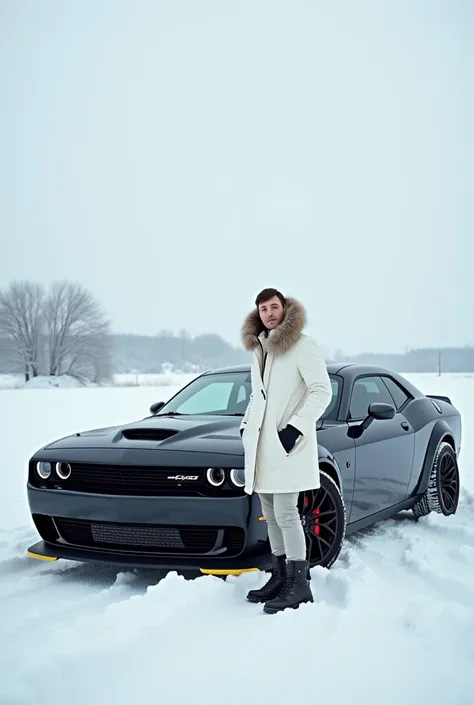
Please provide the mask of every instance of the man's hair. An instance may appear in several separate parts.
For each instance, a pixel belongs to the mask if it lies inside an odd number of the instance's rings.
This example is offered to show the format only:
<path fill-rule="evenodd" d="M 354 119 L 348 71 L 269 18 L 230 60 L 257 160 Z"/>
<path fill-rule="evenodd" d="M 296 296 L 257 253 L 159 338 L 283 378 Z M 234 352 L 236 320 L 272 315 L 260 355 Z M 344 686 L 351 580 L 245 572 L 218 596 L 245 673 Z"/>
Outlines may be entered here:
<path fill-rule="evenodd" d="M 257 296 L 255 302 L 256 307 L 258 308 L 260 304 L 265 302 L 276 296 L 278 297 L 284 307 L 286 304 L 286 299 L 281 292 L 274 288 L 266 288 L 261 291 Z"/>

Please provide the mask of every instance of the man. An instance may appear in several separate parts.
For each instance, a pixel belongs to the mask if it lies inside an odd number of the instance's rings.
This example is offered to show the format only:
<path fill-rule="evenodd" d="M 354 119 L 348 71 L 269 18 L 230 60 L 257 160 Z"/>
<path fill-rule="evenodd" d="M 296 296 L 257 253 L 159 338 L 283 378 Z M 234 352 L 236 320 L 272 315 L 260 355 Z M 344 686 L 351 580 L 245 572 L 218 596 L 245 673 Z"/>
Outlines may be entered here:
<path fill-rule="evenodd" d="M 306 541 L 297 506 L 299 492 L 320 487 L 316 430 L 316 422 L 324 412 L 331 400 L 331 386 L 324 359 L 316 342 L 302 332 L 306 324 L 306 314 L 301 304 L 292 298 L 286 299 L 277 289 L 265 289 L 256 297 L 255 308 L 246 318 L 242 327 L 243 348 L 253 353 L 251 372 L 252 394 L 240 428 L 245 454 L 245 491 L 249 494 L 258 493 L 267 525 L 272 557 L 272 568 L 270 580 L 259 590 L 251 590 L 246 598 L 252 602 L 265 602 L 264 611 L 272 613 L 307 602 L 313 601 L 306 558 Z"/>

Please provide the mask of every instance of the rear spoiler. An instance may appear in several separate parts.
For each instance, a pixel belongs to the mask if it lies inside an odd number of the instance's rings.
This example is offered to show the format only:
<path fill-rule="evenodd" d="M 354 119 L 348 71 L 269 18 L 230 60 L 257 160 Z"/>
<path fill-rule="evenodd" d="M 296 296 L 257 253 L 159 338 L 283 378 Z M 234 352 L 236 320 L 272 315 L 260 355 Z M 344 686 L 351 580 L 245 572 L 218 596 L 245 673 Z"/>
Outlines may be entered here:
<path fill-rule="evenodd" d="M 427 394 L 426 396 L 431 399 L 439 400 L 450 404 L 452 405 L 452 402 L 449 397 L 445 396 L 437 395 L 433 395 Z"/>

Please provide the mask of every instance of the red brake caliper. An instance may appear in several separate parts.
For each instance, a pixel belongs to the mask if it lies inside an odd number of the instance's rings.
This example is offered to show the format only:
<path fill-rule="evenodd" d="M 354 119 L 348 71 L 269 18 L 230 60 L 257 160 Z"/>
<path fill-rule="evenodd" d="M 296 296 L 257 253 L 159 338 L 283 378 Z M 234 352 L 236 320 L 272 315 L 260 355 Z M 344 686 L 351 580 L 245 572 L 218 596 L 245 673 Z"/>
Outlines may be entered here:
<path fill-rule="evenodd" d="M 311 522 L 311 527 L 316 536 L 320 534 L 320 528 L 318 516 L 320 513 L 320 509 L 318 508 L 313 511 L 311 515 L 313 519 Z M 304 502 L 304 508 L 307 509 L 309 505 L 309 498 L 305 495 Z"/>
<path fill-rule="evenodd" d="M 313 517 L 315 517 L 313 524 L 313 530 L 316 535 L 320 535 L 320 528 L 318 515 L 320 514 L 320 510 L 318 507 L 313 513 Z"/>

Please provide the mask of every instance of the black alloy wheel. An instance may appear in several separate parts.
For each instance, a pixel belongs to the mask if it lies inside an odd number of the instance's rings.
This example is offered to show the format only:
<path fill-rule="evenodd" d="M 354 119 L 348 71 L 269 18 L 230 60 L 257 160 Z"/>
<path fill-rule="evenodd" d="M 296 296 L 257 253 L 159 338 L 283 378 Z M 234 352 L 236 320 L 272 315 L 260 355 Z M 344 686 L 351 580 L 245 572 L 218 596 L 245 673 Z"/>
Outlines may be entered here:
<path fill-rule="evenodd" d="M 437 468 L 437 490 L 433 500 L 433 509 L 439 513 L 447 516 L 455 513 L 458 505 L 460 489 L 459 474 L 456 455 L 450 445 L 446 445 L 439 454 L 436 462 Z"/>
<path fill-rule="evenodd" d="M 443 510 L 443 514 L 451 514 L 455 511 L 459 497 L 459 474 L 456 462 L 450 454 L 445 453 L 441 459 L 439 471 L 440 477 L 440 503 Z"/>
<path fill-rule="evenodd" d="M 306 538 L 307 552 L 307 558 L 310 567 L 319 566 L 329 568 L 336 560 L 342 547 L 346 529 L 346 514 L 345 507 L 340 490 L 332 478 L 321 470 L 320 475 L 321 485 L 319 489 L 306 491 L 301 494 L 299 500 L 299 509 L 302 523 Z"/>
<path fill-rule="evenodd" d="M 458 505 L 460 492 L 460 482 L 459 471 L 456 454 L 451 445 L 444 441 L 439 445 L 433 463 L 427 489 L 413 507 L 413 513 L 418 518 L 425 516 L 432 512 L 448 516 L 456 513 Z"/>

